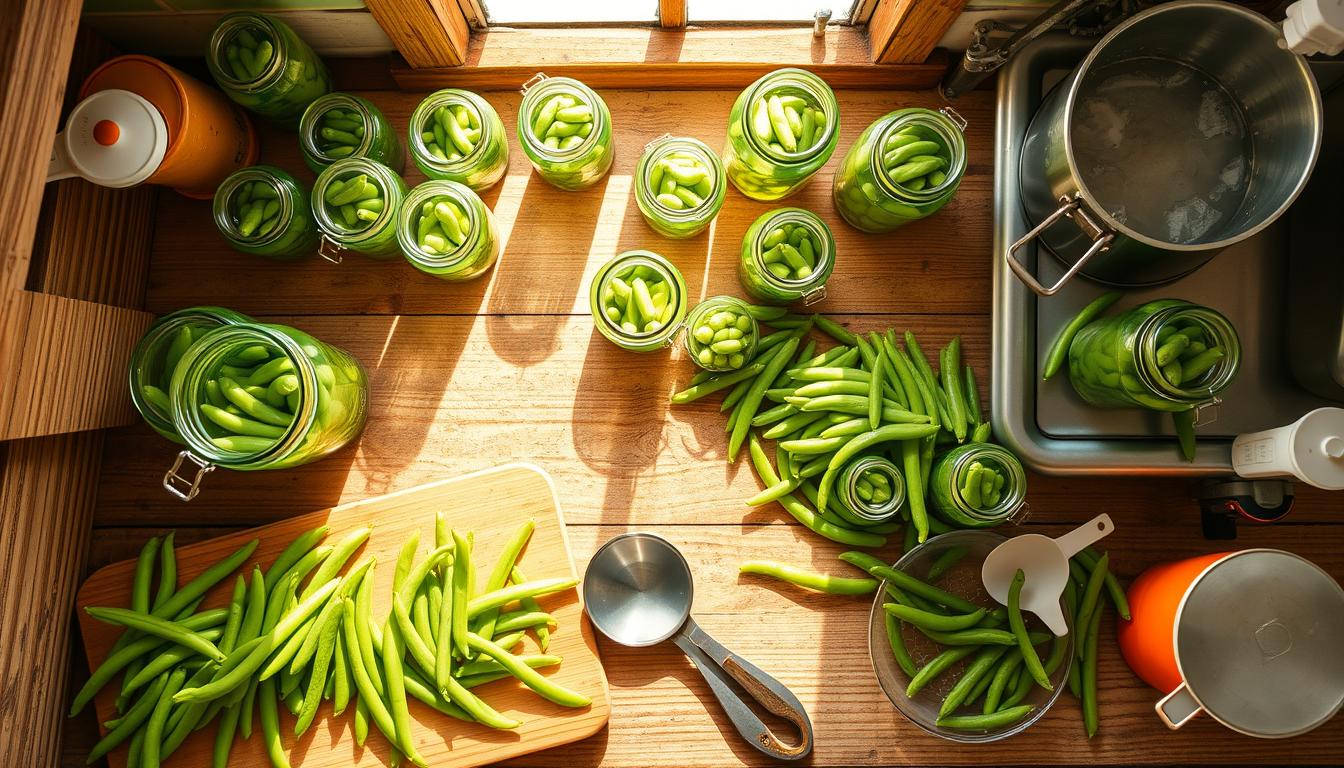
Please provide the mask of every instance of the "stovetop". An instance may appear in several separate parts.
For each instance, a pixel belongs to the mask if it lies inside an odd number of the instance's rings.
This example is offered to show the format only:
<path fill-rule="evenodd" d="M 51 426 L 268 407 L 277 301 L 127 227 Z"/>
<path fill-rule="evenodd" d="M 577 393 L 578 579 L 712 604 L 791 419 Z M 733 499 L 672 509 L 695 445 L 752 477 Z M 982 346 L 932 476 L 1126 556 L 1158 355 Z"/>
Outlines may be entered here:
<path fill-rule="evenodd" d="M 1108 287 L 1077 277 L 1053 297 L 1037 297 L 1011 273 L 1003 261 L 1004 250 L 1030 228 L 1023 214 L 1019 191 L 1019 159 L 1026 131 L 1044 95 L 1083 58 L 1093 42 L 1061 34 L 1045 35 L 1015 55 L 999 76 L 994 194 L 993 349 L 992 417 L 996 436 L 1033 468 L 1048 474 L 1115 474 L 1222 475 L 1231 474 L 1230 444 L 1236 434 L 1289 424 L 1309 410 L 1334 403 L 1308 393 L 1291 379 L 1284 342 L 1286 321 L 1288 232 L 1291 211 L 1256 237 L 1225 250 L 1193 274 L 1162 286 L 1126 290 L 1124 298 L 1108 312 L 1115 313 L 1156 298 L 1182 298 L 1217 309 L 1237 328 L 1243 347 L 1241 371 L 1217 410 L 1204 412 L 1195 462 L 1187 462 L 1179 455 L 1169 415 L 1137 409 L 1098 409 L 1082 401 L 1069 384 L 1066 369 L 1047 382 L 1040 381 L 1040 360 L 1059 328 Z M 1047 285 L 1063 275 L 1064 267 L 1051 253 L 1032 244 L 1020 251 L 1020 256 Z M 1312 62 L 1312 68 L 1323 91 L 1344 78 L 1344 62 Z M 1325 125 L 1325 142 L 1344 140 L 1344 125 Z M 1338 227 L 1338 221 L 1325 221 L 1316 226 Z"/>

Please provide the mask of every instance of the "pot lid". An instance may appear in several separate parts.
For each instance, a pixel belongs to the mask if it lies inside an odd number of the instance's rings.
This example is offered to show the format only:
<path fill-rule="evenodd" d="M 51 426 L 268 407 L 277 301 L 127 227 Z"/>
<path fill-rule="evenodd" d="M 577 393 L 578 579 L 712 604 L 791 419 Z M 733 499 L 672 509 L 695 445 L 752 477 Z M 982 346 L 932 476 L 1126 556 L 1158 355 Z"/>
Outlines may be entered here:
<path fill-rule="evenodd" d="M 168 145 L 168 132 L 165 122 L 155 106 L 142 97 L 129 91 L 113 89 L 97 92 L 80 102 L 73 110 L 66 124 L 63 138 L 70 165 L 85 179 L 105 187 L 128 187 L 145 181 L 159 168 Z"/>
<path fill-rule="evenodd" d="M 1189 590 L 1179 611 L 1174 639 L 1178 667 L 1192 694 L 1211 716 L 1236 731 L 1259 737 L 1286 737 L 1306 732 L 1330 719 L 1344 703 L 1344 617 L 1344 590 L 1319 567 L 1296 555 L 1278 550 L 1256 549 L 1233 554 L 1209 567 Z"/>

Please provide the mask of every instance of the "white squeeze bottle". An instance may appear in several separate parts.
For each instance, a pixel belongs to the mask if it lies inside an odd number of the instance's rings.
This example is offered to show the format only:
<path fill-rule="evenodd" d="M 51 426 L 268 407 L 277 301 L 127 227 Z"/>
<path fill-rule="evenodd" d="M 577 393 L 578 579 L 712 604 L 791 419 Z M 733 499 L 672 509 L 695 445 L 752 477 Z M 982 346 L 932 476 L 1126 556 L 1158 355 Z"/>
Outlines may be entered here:
<path fill-rule="evenodd" d="M 1233 468 L 1243 478 L 1279 477 L 1290 476 L 1315 487 L 1327 490 L 1344 490 L 1344 408 L 1324 407 L 1309 412 L 1292 424 L 1268 430 L 1240 435 L 1234 441 L 1232 447 Z"/>

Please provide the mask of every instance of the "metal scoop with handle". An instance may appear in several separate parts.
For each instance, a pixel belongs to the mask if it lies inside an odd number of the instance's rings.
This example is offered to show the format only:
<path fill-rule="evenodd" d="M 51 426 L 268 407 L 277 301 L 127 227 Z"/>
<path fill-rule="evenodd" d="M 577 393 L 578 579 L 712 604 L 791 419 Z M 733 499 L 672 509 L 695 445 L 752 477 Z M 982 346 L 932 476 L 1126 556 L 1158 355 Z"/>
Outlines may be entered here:
<path fill-rule="evenodd" d="M 805 757 L 812 750 L 813 736 L 810 720 L 800 701 L 781 683 L 741 657 L 728 650 L 703 631 L 689 615 L 694 595 L 689 563 L 672 543 L 655 534 L 636 532 L 616 536 L 604 544 L 588 563 L 582 588 L 585 607 L 594 626 L 614 642 L 633 647 L 651 646 L 670 639 L 692 660 L 741 736 L 763 753 L 780 760 L 796 760 Z M 791 745 L 780 740 L 745 703 L 732 683 L 739 686 L 764 709 L 792 723 L 799 731 L 799 739 Z"/>
<path fill-rule="evenodd" d="M 982 565 L 982 579 L 987 592 L 998 602 L 1006 604 L 1012 581 L 1018 569 L 1023 570 L 1026 578 L 1020 597 L 1020 608 L 1035 614 L 1057 637 L 1068 634 L 1067 623 L 1060 606 L 1060 599 L 1069 577 L 1068 559 L 1113 531 L 1114 526 L 1109 516 L 1103 513 L 1085 524 L 1055 539 L 1038 534 L 1024 534 L 1009 539 L 992 550 Z"/>

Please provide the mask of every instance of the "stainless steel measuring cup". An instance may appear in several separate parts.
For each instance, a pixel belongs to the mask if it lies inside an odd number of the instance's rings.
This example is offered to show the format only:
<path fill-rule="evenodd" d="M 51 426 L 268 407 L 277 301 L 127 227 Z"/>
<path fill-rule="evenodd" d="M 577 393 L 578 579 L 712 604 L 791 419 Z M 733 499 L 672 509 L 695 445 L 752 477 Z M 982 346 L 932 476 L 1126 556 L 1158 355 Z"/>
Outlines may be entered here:
<path fill-rule="evenodd" d="M 781 760 L 799 760 L 810 753 L 813 741 L 811 721 L 797 698 L 777 680 L 721 645 L 699 627 L 690 615 L 693 598 L 693 584 L 689 565 L 678 549 L 669 541 L 652 533 L 633 532 L 613 537 L 597 551 L 587 566 L 582 588 L 585 607 L 594 626 L 614 642 L 633 647 L 651 646 L 670 639 L 692 660 L 742 737 L 763 753 Z M 735 682 L 763 708 L 797 726 L 800 736 L 795 744 L 784 744 L 745 703 L 731 682 Z"/>

